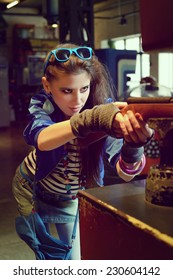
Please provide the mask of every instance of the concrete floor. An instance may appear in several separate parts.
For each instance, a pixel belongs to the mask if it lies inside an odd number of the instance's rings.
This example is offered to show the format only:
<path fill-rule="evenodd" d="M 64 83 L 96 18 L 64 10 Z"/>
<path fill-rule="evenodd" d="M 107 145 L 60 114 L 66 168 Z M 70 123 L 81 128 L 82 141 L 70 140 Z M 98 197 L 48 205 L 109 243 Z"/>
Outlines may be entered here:
<path fill-rule="evenodd" d="M 0 219 L 1 223 L 0 230 L 0 260 L 29 260 L 36 259 L 32 251 L 18 236 L 15 231 L 15 218 L 18 214 L 15 200 L 14 200 L 11 189 L 11 184 L 14 173 L 16 168 L 21 161 L 28 152 L 30 148 L 25 144 L 22 135 L 24 124 L 12 124 L 9 128 L 0 128 L 0 192 Z"/>

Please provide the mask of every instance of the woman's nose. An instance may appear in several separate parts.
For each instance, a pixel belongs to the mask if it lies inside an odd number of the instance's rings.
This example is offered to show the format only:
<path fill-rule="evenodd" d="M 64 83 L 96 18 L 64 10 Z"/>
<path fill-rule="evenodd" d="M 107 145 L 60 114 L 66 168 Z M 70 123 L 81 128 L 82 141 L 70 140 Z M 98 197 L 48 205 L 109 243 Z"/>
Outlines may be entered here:
<path fill-rule="evenodd" d="M 73 100 L 75 104 L 80 104 L 80 91 L 76 91 L 74 94 Z"/>

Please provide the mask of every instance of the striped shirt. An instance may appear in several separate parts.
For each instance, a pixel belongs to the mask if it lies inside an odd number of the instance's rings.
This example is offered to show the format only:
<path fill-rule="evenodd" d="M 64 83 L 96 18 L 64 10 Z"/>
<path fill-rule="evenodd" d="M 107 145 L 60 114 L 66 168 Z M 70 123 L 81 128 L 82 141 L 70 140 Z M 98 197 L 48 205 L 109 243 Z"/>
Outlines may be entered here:
<path fill-rule="evenodd" d="M 56 167 L 52 170 L 52 172 L 39 182 L 43 188 L 47 191 L 51 193 L 66 194 L 74 195 L 77 194 L 78 190 L 81 189 L 79 185 L 79 181 L 81 165 L 81 160 L 80 147 L 79 147 L 77 139 L 75 139 L 65 144 L 65 149 L 67 153 L 58 163 Z M 26 166 L 31 174 L 35 174 L 36 162 L 36 154 L 34 149 L 24 160 Z"/>

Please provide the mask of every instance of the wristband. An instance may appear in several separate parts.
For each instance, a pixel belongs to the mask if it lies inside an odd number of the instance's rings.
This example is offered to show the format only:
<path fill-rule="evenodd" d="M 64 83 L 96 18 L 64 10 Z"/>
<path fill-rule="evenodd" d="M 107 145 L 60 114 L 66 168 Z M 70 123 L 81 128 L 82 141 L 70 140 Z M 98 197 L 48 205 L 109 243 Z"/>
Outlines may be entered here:
<path fill-rule="evenodd" d="M 111 136 L 116 137 L 115 129 L 112 126 L 113 120 L 115 116 L 119 111 L 119 108 L 112 103 L 108 103 L 106 104 L 97 105 L 91 109 L 87 109 L 80 113 L 78 113 L 74 115 L 70 118 L 70 122 L 72 129 L 73 134 L 77 137 L 84 137 L 88 135 L 89 133 L 98 131 L 102 131 Z"/>
<path fill-rule="evenodd" d="M 127 145 L 126 141 L 123 145 L 122 149 L 121 150 L 121 156 L 123 161 L 128 163 L 132 163 L 139 162 L 141 159 L 144 152 L 144 147 L 132 147 L 128 145 Z"/>
<path fill-rule="evenodd" d="M 142 147 L 146 145 L 150 142 L 153 137 L 155 133 L 153 129 L 153 131 L 152 136 L 147 138 L 147 139 L 145 143 L 143 142 L 138 143 L 130 142 L 126 142 L 126 145 L 130 147 L 138 148 Z"/>

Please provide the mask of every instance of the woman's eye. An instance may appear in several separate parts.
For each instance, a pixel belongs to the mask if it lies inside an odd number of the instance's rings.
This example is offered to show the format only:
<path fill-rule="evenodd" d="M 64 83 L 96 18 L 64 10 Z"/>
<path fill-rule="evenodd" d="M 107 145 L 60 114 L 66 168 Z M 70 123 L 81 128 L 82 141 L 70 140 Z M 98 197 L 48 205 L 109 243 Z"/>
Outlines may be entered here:
<path fill-rule="evenodd" d="M 72 89 L 63 89 L 62 92 L 67 94 L 72 93 Z"/>
<path fill-rule="evenodd" d="M 86 86 L 82 88 L 81 91 L 82 92 L 86 92 L 88 90 L 89 86 Z"/>

